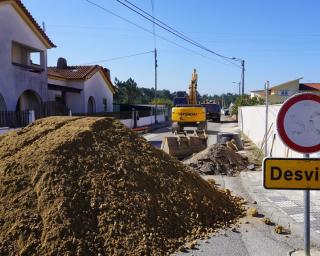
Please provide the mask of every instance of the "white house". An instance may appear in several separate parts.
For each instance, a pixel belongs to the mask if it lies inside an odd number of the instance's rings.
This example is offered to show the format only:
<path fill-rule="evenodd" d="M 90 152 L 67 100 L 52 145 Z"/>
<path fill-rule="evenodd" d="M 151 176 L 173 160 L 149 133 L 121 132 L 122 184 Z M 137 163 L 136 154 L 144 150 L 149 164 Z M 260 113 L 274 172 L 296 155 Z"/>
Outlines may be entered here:
<path fill-rule="evenodd" d="M 67 107 L 76 113 L 93 112 L 112 111 L 113 105 L 113 96 L 115 90 L 110 79 L 110 71 L 98 65 L 90 66 L 85 66 L 69 67 L 64 59 L 60 58 L 60 62 L 57 67 L 47 68 L 47 50 L 55 46 L 45 33 L 40 27 L 20 0 L 0 0 L 0 107 L 0 111 L 10 111 L 36 109 L 41 105 L 45 106 L 49 105 Z M 64 103 L 64 105 L 55 103 L 56 102 Z M 40 107 L 37 111 L 41 111 Z"/>
<path fill-rule="evenodd" d="M 48 95 L 47 84 L 47 50 L 56 46 L 52 42 L 39 26 L 20 0 L 0 0 L 0 79 L 0 111 L 6 110 L 10 111 L 30 109 L 34 106 L 42 102 L 47 100 Z"/>
<path fill-rule="evenodd" d="M 66 60 L 60 57 L 56 67 L 48 67 L 48 78 L 49 100 L 63 102 L 74 113 L 113 112 L 113 94 L 116 92 L 110 78 L 110 72 L 109 70 L 98 65 L 82 66 L 68 66 Z"/>

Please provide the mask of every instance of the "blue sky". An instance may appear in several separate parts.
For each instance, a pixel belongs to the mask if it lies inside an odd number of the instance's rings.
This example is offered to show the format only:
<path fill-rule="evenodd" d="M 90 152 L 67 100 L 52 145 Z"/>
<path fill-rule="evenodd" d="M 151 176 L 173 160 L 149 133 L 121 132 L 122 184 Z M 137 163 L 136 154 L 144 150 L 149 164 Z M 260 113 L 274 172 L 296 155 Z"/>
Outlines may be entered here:
<path fill-rule="evenodd" d="M 210 49 L 226 56 L 241 58 L 246 61 L 245 84 L 245 92 L 257 89 L 262 89 L 265 81 L 269 80 L 272 85 L 302 77 L 304 82 L 320 82 L 319 72 L 320 42 L 320 21 L 319 16 L 320 2 L 316 0 L 241 0 L 154 0 L 154 15 L 167 24 Z M 58 47 L 48 51 L 48 64 L 54 66 L 58 57 L 65 57 L 70 65 L 77 65 L 154 50 L 154 39 L 152 35 L 90 4 L 84 0 L 22 0 L 25 5 L 39 23 L 45 21 L 47 34 Z M 193 68 L 197 69 L 199 75 L 198 89 L 201 94 L 237 93 L 238 89 L 234 82 L 240 81 L 241 69 L 211 54 L 186 43 L 179 39 L 156 27 L 157 34 L 190 50 L 186 50 L 159 38 L 155 39 L 158 52 L 158 89 L 187 90 Z M 126 80 L 131 76 L 140 86 L 150 88 L 154 86 L 154 62 L 152 53 L 128 58 L 98 63 L 110 69 L 113 81 L 116 76 L 119 80 Z M 115 0 L 90 0 L 111 11 L 151 31 L 152 24 L 126 8 Z M 151 13 L 151 0 L 130 0 L 134 4 Z"/>

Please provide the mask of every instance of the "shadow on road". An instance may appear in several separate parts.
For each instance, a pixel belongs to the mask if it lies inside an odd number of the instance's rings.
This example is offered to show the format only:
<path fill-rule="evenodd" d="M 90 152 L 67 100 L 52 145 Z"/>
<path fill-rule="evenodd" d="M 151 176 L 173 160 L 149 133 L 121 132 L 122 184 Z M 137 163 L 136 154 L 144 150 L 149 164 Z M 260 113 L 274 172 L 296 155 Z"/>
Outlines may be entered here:
<path fill-rule="evenodd" d="M 224 120 L 220 122 L 223 124 L 224 123 L 237 123 L 237 121 L 235 120 Z"/>
<path fill-rule="evenodd" d="M 219 131 L 206 130 L 208 131 L 206 133 L 209 135 L 216 135 L 221 132 Z"/>

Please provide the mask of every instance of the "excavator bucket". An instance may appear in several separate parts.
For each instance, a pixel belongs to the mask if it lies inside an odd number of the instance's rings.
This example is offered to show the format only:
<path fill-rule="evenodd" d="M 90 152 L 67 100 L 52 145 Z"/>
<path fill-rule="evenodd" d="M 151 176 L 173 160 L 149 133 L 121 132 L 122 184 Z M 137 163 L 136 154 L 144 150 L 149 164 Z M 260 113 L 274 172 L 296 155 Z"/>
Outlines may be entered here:
<path fill-rule="evenodd" d="M 170 155 L 175 157 L 179 159 L 182 159 L 191 155 L 194 153 L 197 153 L 203 150 L 207 147 L 207 137 L 205 136 L 191 135 L 186 136 L 182 135 L 175 135 L 173 136 L 169 136 L 164 138 L 162 142 L 161 148 L 162 150 Z"/>

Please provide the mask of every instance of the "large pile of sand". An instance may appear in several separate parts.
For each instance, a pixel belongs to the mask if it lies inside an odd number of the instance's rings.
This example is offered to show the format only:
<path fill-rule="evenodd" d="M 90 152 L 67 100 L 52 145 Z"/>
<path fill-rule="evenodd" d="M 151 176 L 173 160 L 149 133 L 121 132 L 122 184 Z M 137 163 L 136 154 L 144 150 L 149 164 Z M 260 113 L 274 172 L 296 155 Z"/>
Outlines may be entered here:
<path fill-rule="evenodd" d="M 240 206 L 228 195 L 216 190 L 178 161 L 151 146 L 143 139 L 117 121 L 111 118 L 52 117 L 40 120 L 19 131 L 10 133 L 0 137 L 0 255 L 164 255 L 174 251 L 187 241 L 201 236 L 207 232 L 231 222 L 241 214 Z"/>

